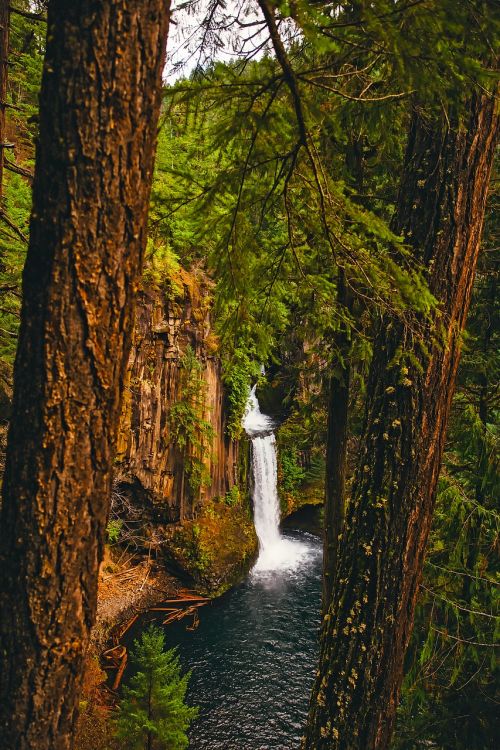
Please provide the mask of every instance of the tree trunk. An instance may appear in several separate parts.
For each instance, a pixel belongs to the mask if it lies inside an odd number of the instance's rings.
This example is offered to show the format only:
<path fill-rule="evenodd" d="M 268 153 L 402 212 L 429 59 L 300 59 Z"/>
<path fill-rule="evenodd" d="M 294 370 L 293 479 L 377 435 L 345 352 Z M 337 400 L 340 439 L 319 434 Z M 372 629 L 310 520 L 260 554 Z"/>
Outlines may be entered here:
<path fill-rule="evenodd" d="M 403 236 L 428 269 L 428 282 L 438 304 L 433 327 L 414 319 L 404 323 L 386 318 L 382 321 L 376 338 L 368 387 L 366 416 L 359 460 L 338 563 L 331 606 L 322 623 L 319 669 L 312 695 L 307 733 L 303 746 L 307 750 L 381 750 L 390 744 L 403 673 L 403 659 L 410 635 L 425 549 L 430 526 L 450 405 L 459 358 L 460 340 L 470 299 L 480 241 L 488 185 L 498 124 L 492 99 L 486 97 L 473 99 L 468 127 L 449 127 L 428 122 L 416 114 L 412 123 L 394 229 Z"/>
<path fill-rule="evenodd" d="M 472 603 L 474 573 L 480 553 L 480 546 L 482 527 L 482 519 L 478 510 L 484 506 L 485 494 L 483 485 L 484 477 L 488 469 L 487 441 L 488 419 L 488 398 L 490 387 L 488 380 L 488 370 L 481 362 L 479 377 L 479 394 L 477 407 L 479 419 L 481 423 L 482 441 L 479 447 L 476 464 L 476 474 L 475 497 L 478 508 L 468 521 L 467 536 L 467 550 L 465 562 L 465 567 L 469 574 L 464 577 L 462 587 L 462 596 L 470 607 Z M 491 340 L 495 323 L 489 315 L 483 324 L 481 351 L 485 362 L 491 353 Z M 489 289 L 488 306 L 490 310 L 494 312 L 497 295 L 497 270 Z"/>
<path fill-rule="evenodd" d="M 0 0 L 0 211 L 2 207 L 3 191 L 3 180 L 6 132 L 6 109 L 7 95 L 8 73 L 9 24 L 9 4 L 8 0 Z"/>
<path fill-rule="evenodd" d="M 330 605 L 334 578 L 337 565 L 339 537 L 342 532 L 345 518 L 345 492 L 347 469 L 347 451 L 351 368 L 349 360 L 350 339 L 346 322 L 335 336 L 334 349 L 336 353 L 335 373 L 330 377 L 329 390 L 325 503 L 324 514 L 323 586 L 322 611 L 325 615 Z M 340 268 L 337 289 L 337 303 L 345 308 L 345 314 L 349 315 L 351 306 L 346 285 L 344 271 Z"/>
<path fill-rule="evenodd" d="M 23 279 L 22 319 L 16 364 L 13 409 L 8 441 L 0 532 L 0 745 L 3 750 L 60 750 L 70 748 L 84 657 L 95 616 L 98 566 L 102 557 L 122 388 L 130 344 L 134 299 L 143 257 L 169 11 L 169 0 L 77 0 L 52 0 L 49 4 L 46 60 L 43 74 L 30 241 Z"/>
<path fill-rule="evenodd" d="M 339 545 L 345 521 L 349 417 L 351 382 L 351 335 L 349 320 L 352 314 L 354 303 L 352 291 L 348 286 L 344 269 L 339 267 L 338 274 L 336 303 L 345 319 L 333 338 L 332 347 L 336 355 L 333 374 L 330 378 L 329 391 L 325 495 L 324 522 L 322 616 L 327 613 L 330 606 L 339 551 Z M 353 136 L 346 151 L 346 166 L 356 190 L 362 194 L 364 179 L 363 154 L 363 142 L 359 136 Z"/>

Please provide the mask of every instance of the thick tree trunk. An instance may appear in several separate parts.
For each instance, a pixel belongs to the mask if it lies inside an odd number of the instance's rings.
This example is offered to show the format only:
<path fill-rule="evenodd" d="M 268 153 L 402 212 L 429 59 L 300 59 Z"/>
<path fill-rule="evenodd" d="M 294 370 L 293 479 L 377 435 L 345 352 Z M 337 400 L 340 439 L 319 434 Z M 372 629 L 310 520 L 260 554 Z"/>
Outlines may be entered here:
<path fill-rule="evenodd" d="M 8 0 L 0 0 L 0 211 L 2 206 L 3 190 L 3 179 L 5 150 L 6 130 L 6 108 L 7 96 L 8 74 L 9 23 L 9 4 Z"/>
<path fill-rule="evenodd" d="M 130 342 L 134 299 L 144 251 L 147 216 L 161 94 L 161 78 L 168 25 L 169 0 L 77 0 L 53 0 L 49 5 L 47 48 L 41 94 L 40 135 L 37 151 L 30 242 L 23 280 L 22 324 L 15 368 L 15 392 L 8 444 L 0 532 L 0 744 L 2 750 L 69 749 L 75 718 L 82 666 L 96 609 L 97 572 L 102 555 L 122 388 Z"/>
<path fill-rule="evenodd" d="M 469 304 L 480 241 L 488 185 L 498 124 L 492 100 L 485 97 L 473 100 L 468 127 L 438 127 L 415 115 L 410 135 L 395 225 L 427 267 L 430 287 L 439 304 L 433 330 L 414 319 L 405 325 L 395 320 L 383 320 L 376 338 L 367 397 L 367 408 L 360 457 L 337 568 L 331 605 L 322 625 L 319 668 L 312 696 L 307 734 L 303 747 L 309 750 L 383 750 L 390 743 L 403 673 L 403 659 L 411 631 L 425 548 L 431 520 L 445 434 L 459 356 L 461 336 Z"/>

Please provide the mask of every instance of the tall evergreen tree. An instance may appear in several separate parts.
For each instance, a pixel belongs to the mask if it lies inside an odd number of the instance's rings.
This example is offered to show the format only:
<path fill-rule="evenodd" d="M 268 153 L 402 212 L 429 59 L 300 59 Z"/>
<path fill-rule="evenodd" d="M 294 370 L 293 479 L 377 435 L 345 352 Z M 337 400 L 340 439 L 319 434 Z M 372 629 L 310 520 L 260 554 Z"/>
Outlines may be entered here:
<path fill-rule="evenodd" d="M 178 656 L 175 649 L 165 650 L 165 635 L 161 629 L 152 626 L 141 635 L 140 641 L 135 641 L 131 656 L 131 667 L 137 670 L 130 682 L 123 690 L 124 694 L 115 721 L 116 737 L 122 750 L 182 750 L 188 746 L 187 730 L 191 721 L 197 716 L 198 710 L 185 704 L 185 699 L 190 673 L 181 676 L 181 669 Z"/>
<path fill-rule="evenodd" d="M 500 487 L 500 452 L 498 414 L 498 386 L 500 379 L 500 302 L 497 292 L 500 271 L 498 193 L 493 180 L 485 226 L 485 233 L 454 397 L 435 510 L 412 638 L 405 660 L 405 676 L 394 744 L 398 750 L 413 750 L 431 742 L 443 750 L 493 750 L 496 746 L 498 671 L 499 665 L 496 656 L 499 604 L 497 543 L 499 530 L 498 499 Z"/>
<path fill-rule="evenodd" d="M 376 336 L 366 402 L 366 415 L 358 466 L 348 511 L 330 604 L 322 625 L 319 669 L 311 700 L 305 749 L 384 750 L 390 742 L 403 674 L 403 660 L 410 635 L 426 544 L 430 526 L 452 394 L 460 353 L 461 336 L 468 310 L 480 242 L 488 186 L 498 128 L 493 97 L 475 95 L 469 105 L 468 122 L 429 119 L 416 110 L 412 123 L 394 226 L 426 266 L 429 286 L 438 304 L 432 325 L 412 316 L 405 322 L 383 316 Z"/>
<path fill-rule="evenodd" d="M 0 0 L 0 212 L 2 208 L 3 182 L 4 158 L 4 153 L 7 145 L 6 140 L 5 116 L 7 104 L 8 63 L 9 31 L 9 4 L 8 0 Z"/>
<path fill-rule="evenodd" d="M 68 2 L 53 0 L 49 3 L 46 53 L 40 102 L 40 117 L 28 254 L 23 277 L 23 301 L 0 525 L 0 746 L 5 750 L 66 750 L 71 744 L 83 664 L 96 611 L 97 573 L 103 550 L 123 381 L 129 352 L 136 285 L 142 266 L 170 3 L 159 0 L 109 0 Z"/>

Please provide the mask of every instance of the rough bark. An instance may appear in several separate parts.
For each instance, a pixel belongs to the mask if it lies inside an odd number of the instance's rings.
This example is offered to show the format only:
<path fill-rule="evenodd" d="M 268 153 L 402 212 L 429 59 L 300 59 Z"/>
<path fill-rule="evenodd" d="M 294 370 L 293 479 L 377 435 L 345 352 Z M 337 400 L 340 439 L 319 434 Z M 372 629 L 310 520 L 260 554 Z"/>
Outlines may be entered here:
<path fill-rule="evenodd" d="M 352 314 L 354 303 L 352 291 L 348 286 L 344 270 L 340 267 L 338 272 L 336 304 L 343 313 L 344 320 L 332 341 L 333 349 L 336 353 L 335 370 L 330 379 L 329 394 L 325 494 L 324 525 L 322 615 L 326 614 L 330 606 L 339 551 L 339 545 L 345 521 L 349 418 L 351 379 L 351 335 L 348 321 Z M 364 179 L 363 154 L 363 140 L 359 137 L 354 135 L 346 151 L 346 166 L 358 193 L 362 195 Z"/>
<path fill-rule="evenodd" d="M 96 610 L 97 573 L 102 554 L 123 380 L 129 351 L 134 298 L 143 255 L 170 3 L 160 0 L 81 0 L 71 3 L 55 0 L 49 4 L 46 60 L 43 77 L 29 249 L 23 277 L 22 323 L 15 367 L 15 387 L 7 453 L 0 532 L 0 746 L 5 750 L 70 748 L 83 662 Z"/>
<path fill-rule="evenodd" d="M 428 269 L 428 282 L 438 304 L 433 327 L 415 320 L 404 323 L 384 318 L 377 335 L 368 387 L 366 416 L 358 467 L 346 519 L 345 536 L 338 563 L 331 606 L 322 623 L 319 669 L 312 694 L 307 734 L 302 746 L 308 750 L 381 750 L 390 744 L 403 673 L 403 660 L 412 627 L 415 604 L 432 513 L 450 405 L 459 358 L 461 336 L 469 304 L 480 241 L 488 184 L 498 124 L 491 98 L 474 98 L 467 127 L 427 122 L 417 114 L 412 123 L 394 229 L 402 234 Z"/>

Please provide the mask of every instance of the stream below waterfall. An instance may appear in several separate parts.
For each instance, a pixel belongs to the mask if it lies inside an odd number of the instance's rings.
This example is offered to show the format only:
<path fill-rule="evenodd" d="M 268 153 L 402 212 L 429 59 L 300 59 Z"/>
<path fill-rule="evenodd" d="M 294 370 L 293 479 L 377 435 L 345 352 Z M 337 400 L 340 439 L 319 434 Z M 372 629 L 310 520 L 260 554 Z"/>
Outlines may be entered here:
<path fill-rule="evenodd" d="M 187 696 L 188 703 L 199 706 L 200 713 L 189 732 L 191 750 L 297 750 L 303 733 L 316 663 L 320 612 L 322 547 L 320 538 L 303 530 L 280 530 L 280 514 L 277 481 L 276 448 L 272 420 L 260 411 L 254 388 L 250 395 L 243 425 L 252 442 L 252 489 L 255 527 L 259 541 L 259 555 L 256 563 L 245 581 L 200 611 L 200 625 L 195 631 L 187 631 L 183 620 L 165 628 L 167 647 L 177 646 L 183 668 L 192 671 Z"/>
<path fill-rule="evenodd" d="M 188 632 L 182 622 L 166 627 L 167 646 L 178 645 L 183 667 L 192 671 L 188 692 L 188 702 L 199 706 L 200 714 L 189 732 L 191 750 L 297 750 L 304 729 L 310 691 L 316 666 L 321 582 L 321 539 L 304 532 L 286 531 L 284 540 L 291 545 L 299 544 L 303 551 L 300 566 L 272 571 L 253 571 L 244 583 L 238 586 L 200 612 L 200 626 L 195 632 Z"/>

